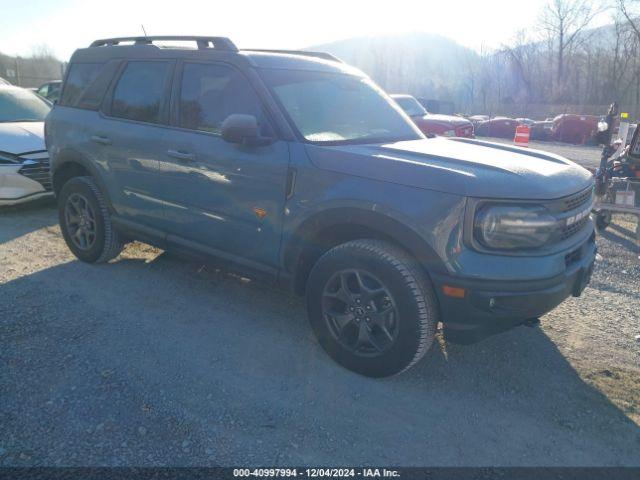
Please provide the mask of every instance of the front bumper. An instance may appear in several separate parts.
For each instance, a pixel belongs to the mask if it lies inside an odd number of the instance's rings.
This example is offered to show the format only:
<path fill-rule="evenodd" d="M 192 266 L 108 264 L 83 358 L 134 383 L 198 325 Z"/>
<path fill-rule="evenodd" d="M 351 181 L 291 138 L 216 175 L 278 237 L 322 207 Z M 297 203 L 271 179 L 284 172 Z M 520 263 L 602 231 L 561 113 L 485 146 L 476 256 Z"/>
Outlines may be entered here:
<path fill-rule="evenodd" d="M 448 338 L 461 343 L 472 343 L 493 334 L 502 332 L 549 312 L 570 296 L 579 296 L 590 280 L 596 254 L 595 235 L 591 235 L 588 240 L 565 256 L 566 270 L 555 277 L 537 280 L 517 281 L 488 281 L 477 279 L 465 279 L 442 275 L 431 275 L 438 295 L 445 331 Z M 464 298 L 455 298 L 444 294 L 442 288 L 447 285 L 465 289 Z"/>
<path fill-rule="evenodd" d="M 37 170 L 38 177 L 33 176 L 31 171 L 26 172 L 32 177 L 25 175 L 25 164 L 19 164 L 15 165 L 0 165 L 0 206 L 6 206 L 24 203 L 45 197 L 51 197 L 53 193 L 44 180 L 44 174 Z M 48 163 L 46 174 L 48 177 Z M 39 181 L 41 176 L 43 181 Z"/>

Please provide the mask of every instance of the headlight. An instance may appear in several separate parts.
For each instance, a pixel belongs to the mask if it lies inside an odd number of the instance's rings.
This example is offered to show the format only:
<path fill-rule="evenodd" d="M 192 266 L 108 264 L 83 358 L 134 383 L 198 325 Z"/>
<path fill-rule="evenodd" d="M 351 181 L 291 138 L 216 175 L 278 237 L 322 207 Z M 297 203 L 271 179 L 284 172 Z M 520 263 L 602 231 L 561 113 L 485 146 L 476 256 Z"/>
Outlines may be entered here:
<path fill-rule="evenodd" d="M 556 226 L 557 220 L 542 206 L 531 206 L 497 205 L 483 206 L 476 214 L 474 225 L 474 232 L 476 240 L 485 247 L 492 249 L 524 249 L 540 247 L 548 241 Z"/>

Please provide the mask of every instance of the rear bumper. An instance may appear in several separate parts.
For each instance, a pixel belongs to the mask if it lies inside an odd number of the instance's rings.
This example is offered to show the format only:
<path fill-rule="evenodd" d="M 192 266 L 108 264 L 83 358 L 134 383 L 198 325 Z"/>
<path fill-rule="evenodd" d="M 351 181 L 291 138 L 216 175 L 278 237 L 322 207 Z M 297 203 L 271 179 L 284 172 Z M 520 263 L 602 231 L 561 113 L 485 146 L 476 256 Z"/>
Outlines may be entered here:
<path fill-rule="evenodd" d="M 464 343 L 472 343 L 493 334 L 502 332 L 549 312 L 570 296 L 579 296 L 590 280 L 596 253 L 595 241 L 593 235 L 567 260 L 566 271 L 552 278 L 526 281 L 487 281 L 476 279 L 468 279 L 439 275 L 431 275 L 438 295 L 445 330 L 450 339 Z M 465 289 L 464 298 L 453 298 L 442 293 L 444 284 Z"/>

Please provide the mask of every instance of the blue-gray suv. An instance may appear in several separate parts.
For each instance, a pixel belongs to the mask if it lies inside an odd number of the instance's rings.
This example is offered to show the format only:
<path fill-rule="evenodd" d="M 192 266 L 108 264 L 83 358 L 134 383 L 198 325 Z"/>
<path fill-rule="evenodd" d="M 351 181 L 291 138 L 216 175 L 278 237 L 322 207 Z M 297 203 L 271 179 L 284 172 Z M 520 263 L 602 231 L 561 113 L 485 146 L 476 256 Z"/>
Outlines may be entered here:
<path fill-rule="evenodd" d="M 311 325 L 321 345 L 338 363 L 357 372 L 377 377 L 399 373 L 416 363 L 430 347 L 441 322 L 446 337 L 466 343 L 535 320 L 571 295 L 579 296 L 590 279 L 596 249 L 591 216 L 593 182 L 590 173 L 561 156 L 470 139 L 426 138 L 379 87 L 357 70 L 322 52 L 241 50 L 224 37 L 138 37 L 101 40 L 73 53 L 59 101 L 46 120 L 46 137 L 62 232 L 71 251 L 83 262 L 106 262 L 117 256 L 127 241 L 140 240 L 171 251 L 215 259 L 254 276 L 265 276 L 305 296 Z"/>

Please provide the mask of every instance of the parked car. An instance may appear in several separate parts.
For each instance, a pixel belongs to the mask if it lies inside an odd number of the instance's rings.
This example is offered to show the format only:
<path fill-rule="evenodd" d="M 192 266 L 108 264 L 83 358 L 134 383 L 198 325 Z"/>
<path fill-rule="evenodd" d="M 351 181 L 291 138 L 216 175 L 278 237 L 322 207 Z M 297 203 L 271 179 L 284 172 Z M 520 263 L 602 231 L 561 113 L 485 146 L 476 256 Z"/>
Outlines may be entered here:
<path fill-rule="evenodd" d="M 588 283 L 595 256 L 595 238 L 590 216 L 593 182 L 590 172 L 559 156 L 464 138 L 426 138 L 392 100 L 364 74 L 324 53 L 240 50 L 226 37 L 192 37 L 199 49 L 163 48 L 154 43 L 171 37 L 99 40 L 73 54 L 59 101 L 47 118 L 46 129 L 62 234 L 70 250 L 83 262 L 106 262 L 118 255 L 126 241 L 141 240 L 168 250 L 221 259 L 230 267 L 265 276 L 305 297 L 308 316 L 320 344 L 339 364 L 362 374 L 377 377 L 399 373 L 415 364 L 430 349 L 440 320 L 449 339 L 470 342 L 529 321 L 554 308 L 568 296 L 578 296 Z"/>
<path fill-rule="evenodd" d="M 422 97 L 416 100 L 428 111 L 432 114 L 436 114 L 453 115 L 455 112 L 455 106 L 453 102 L 434 99 L 430 99 Z"/>
<path fill-rule="evenodd" d="M 553 127 L 554 125 L 552 121 L 535 121 L 531 127 L 530 136 L 531 140 L 546 141 L 553 141 L 554 137 Z"/>
<path fill-rule="evenodd" d="M 43 130 L 44 120 L 52 105 L 27 89 L 9 85 L 0 85 L 0 206 L 13 205 L 53 195 L 49 172 L 48 154 L 45 147 Z"/>
<path fill-rule="evenodd" d="M 487 115 L 473 115 L 467 118 L 473 123 L 478 123 L 486 121 L 490 119 L 491 118 Z"/>
<path fill-rule="evenodd" d="M 36 91 L 36 93 L 52 102 L 56 102 L 59 98 L 61 83 L 61 81 L 52 81 L 44 84 L 39 87 Z"/>
<path fill-rule="evenodd" d="M 597 126 L 600 117 L 591 115 L 563 114 L 554 118 L 553 134 L 556 141 L 575 144 L 585 144 L 591 141 L 597 133 Z"/>
<path fill-rule="evenodd" d="M 533 119 L 521 117 L 520 118 L 516 118 L 516 121 L 521 125 L 525 125 L 531 127 L 535 122 Z"/>
<path fill-rule="evenodd" d="M 475 131 L 476 135 L 481 136 L 504 138 L 509 138 L 513 139 L 515 135 L 515 131 L 519 123 L 514 119 L 503 117 L 496 117 L 480 123 L 476 126 Z"/>
<path fill-rule="evenodd" d="M 462 117 L 436 114 L 430 114 L 412 95 L 398 94 L 392 94 L 391 96 L 424 134 L 431 135 L 466 137 L 473 137 L 473 126 L 471 122 Z"/>

